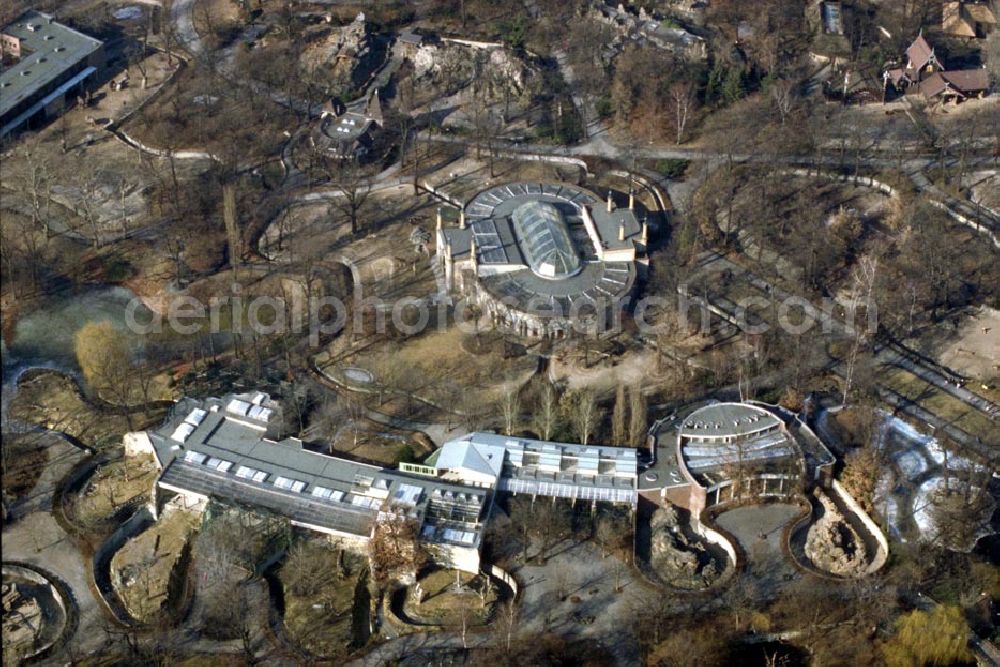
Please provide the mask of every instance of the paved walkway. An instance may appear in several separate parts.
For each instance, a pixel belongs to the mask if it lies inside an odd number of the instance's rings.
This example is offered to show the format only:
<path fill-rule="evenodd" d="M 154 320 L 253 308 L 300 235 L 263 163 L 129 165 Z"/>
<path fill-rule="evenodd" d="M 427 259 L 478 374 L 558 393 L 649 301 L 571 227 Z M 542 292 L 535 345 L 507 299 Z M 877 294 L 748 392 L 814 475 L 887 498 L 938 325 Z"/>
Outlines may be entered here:
<path fill-rule="evenodd" d="M 17 519 L 3 528 L 3 559 L 27 562 L 55 574 L 69 587 L 79 611 L 79 624 L 70 645 L 75 655 L 89 654 L 100 650 L 105 644 L 106 636 L 103 630 L 107 621 L 100 604 L 91 591 L 92 573 L 73 540 L 56 521 L 51 511 L 54 492 L 59 482 L 85 455 L 82 451 L 51 435 L 53 443 L 49 448 L 49 462 L 26 502 L 17 508 Z"/>
<path fill-rule="evenodd" d="M 736 508 L 723 513 L 717 518 L 716 523 L 736 538 L 747 559 L 749 571 L 758 578 L 776 584 L 783 576 L 796 574 L 795 567 L 782 548 L 784 527 L 800 514 L 800 509 L 797 505 L 782 503 L 771 503 L 762 505 L 753 505 Z"/>

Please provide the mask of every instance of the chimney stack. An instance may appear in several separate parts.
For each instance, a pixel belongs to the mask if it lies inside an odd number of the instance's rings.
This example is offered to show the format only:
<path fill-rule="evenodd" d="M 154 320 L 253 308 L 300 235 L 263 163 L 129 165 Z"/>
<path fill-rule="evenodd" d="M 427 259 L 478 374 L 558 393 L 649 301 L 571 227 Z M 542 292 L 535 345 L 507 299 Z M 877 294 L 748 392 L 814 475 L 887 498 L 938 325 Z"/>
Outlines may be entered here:
<path fill-rule="evenodd" d="M 448 289 L 452 289 L 453 285 L 453 254 L 450 242 L 446 242 L 445 249 L 445 279 Z"/>
<path fill-rule="evenodd" d="M 625 239 L 625 225 L 622 221 L 619 225 L 618 236 L 618 240 L 620 241 L 624 241 Z"/>
<path fill-rule="evenodd" d="M 648 223 L 644 220 L 642 224 L 641 242 L 644 246 L 648 245 Z"/>
<path fill-rule="evenodd" d="M 442 228 L 442 212 L 441 207 L 438 207 L 436 213 L 436 230 L 441 232 Z"/>
<path fill-rule="evenodd" d="M 607 200 L 607 210 L 609 213 L 613 210 L 613 206 L 612 195 L 611 190 L 608 191 Z"/>
<path fill-rule="evenodd" d="M 634 210 L 634 193 L 630 186 L 628 205 L 629 210 Z"/>
<path fill-rule="evenodd" d="M 461 208 L 459 215 L 459 229 L 466 229 L 466 223 L 465 219 L 464 208 Z"/>

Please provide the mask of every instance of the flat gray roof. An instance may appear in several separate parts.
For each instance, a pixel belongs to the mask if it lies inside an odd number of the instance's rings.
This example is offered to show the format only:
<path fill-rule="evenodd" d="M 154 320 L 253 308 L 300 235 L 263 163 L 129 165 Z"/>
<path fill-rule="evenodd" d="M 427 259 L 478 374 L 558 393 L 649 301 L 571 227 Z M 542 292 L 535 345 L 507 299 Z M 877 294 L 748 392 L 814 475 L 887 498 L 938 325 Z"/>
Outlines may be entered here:
<path fill-rule="evenodd" d="M 683 422 L 680 433 L 685 437 L 703 436 L 708 437 L 716 437 L 728 435 L 745 436 L 782 425 L 782 420 L 765 409 L 745 403 L 730 403 L 726 402 L 708 405 L 693 412 Z"/>
<path fill-rule="evenodd" d="M 69 68 L 83 60 L 100 48 L 102 42 L 55 21 L 52 16 L 30 9 L 16 21 L 2 29 L 3 33 L 20 39 L 22 51 L 21 61 L 0 71 L 0 115 L 5 114 Z"/>
<path fill-rule="evenodd" d="M 424 525 L 436 528 L 424 538 L 478 547 L 487 501 L 487 492 L 324 454 L 296 439 L 272 440 L 265 437 L 269 418 L 276 419 L 280 408 L 260 391 L 217 398 L 180 400 L 160 428 L 147 432 L 163 468 L 158 485 L 267 508 L 297 522 L 366 537 L 380 511 L 400 509 Z M 459 534 L 466 539 L 452 539 Z"/>

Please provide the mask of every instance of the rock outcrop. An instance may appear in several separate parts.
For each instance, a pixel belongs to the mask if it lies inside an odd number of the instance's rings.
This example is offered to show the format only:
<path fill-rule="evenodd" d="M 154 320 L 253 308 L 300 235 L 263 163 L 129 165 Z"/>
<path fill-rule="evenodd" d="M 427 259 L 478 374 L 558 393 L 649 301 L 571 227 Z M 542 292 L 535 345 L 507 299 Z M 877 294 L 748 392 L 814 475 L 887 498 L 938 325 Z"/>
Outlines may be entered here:
<path fill-rule="evenodd" d="M 827 495 L 817 488 L 813 494 L 821 504 L 824 511 L 823 516 L 809 528 L 806 540 L 805 551 L 807 557 L 816 568 L 841 576 L 859 576 L 864 573 L 867 562 L 866 548 L 859 534 L 847 521 Z"/>
<path fill-rule="evenodd" d="M 700 541 L 689 537 L 683 529 L 680 517 L 674 507 L 666 506 L 657 510 L 650 520 L 651 538 L 650 563 L 658 576 L 671 585 L 686 588 L 700 588 L 707 587 L 719 577 L 720 570 L 711 554 Z"/>
<path fill-rule="evenodd" d="M 3 648 L 13 650 L 21 646 L 31 646 L 41 631 L 43 619 L 41 608 L 38 601 L 34 596 L 26 594 L 17 582 L 4 582 L 2 594 L 3 608 Z"/>

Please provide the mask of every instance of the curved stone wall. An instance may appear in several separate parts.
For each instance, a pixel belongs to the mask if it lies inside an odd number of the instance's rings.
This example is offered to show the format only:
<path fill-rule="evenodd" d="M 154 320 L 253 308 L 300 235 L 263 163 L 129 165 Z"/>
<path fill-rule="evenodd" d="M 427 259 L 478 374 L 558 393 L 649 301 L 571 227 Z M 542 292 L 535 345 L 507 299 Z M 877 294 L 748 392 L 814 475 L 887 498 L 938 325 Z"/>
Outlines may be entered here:
<path fill-rule="evenodd" d="M 62 615 L 61 626 L 52 638 L 40 646 L 30 655 L 21 657 L 25 661 L 35 661 L 48 656 L 58 647 L 65 643 L 75 630 L 77 623 L 77 610 L 70 591 L 67 586 L 60 581 L 53 575 L 27 563 L 13 562 L 3 562 L 2 567 L 3 575 L 11 575 L 48 588 Z"/>
<path fill-rule="evenodd" d="M 857 502 L 842 486 L 839 481 L 833 479 L 830 490 L 858 520 L 868 532 L 870 536 L 877 544 L 876 554 L 866 569 L 866 574 L 871 574 L 881 569 L 885 564 L 888 558 L 889 548 L 888 540 L 883 532 L 871 518 L 860 506 Z"/>

